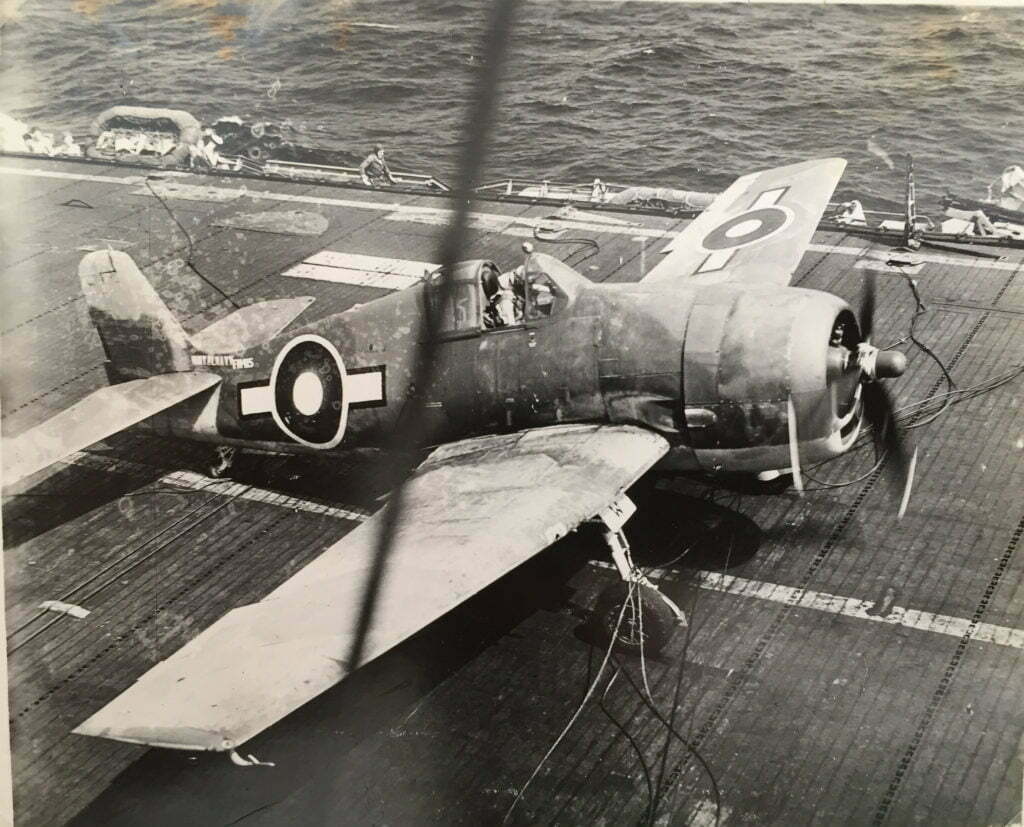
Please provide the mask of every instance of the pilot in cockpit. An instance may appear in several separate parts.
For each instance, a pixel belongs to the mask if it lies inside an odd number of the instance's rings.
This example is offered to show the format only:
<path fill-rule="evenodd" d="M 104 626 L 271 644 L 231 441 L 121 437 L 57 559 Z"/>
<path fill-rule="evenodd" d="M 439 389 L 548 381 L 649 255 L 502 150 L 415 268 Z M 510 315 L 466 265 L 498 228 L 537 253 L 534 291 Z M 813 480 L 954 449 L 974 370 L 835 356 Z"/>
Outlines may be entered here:
<path fill-rule="evenodd" d="M 522 324 L 526 315 L 532 320 L 550 316 L 555 308 L 556 290 L 550 277 L 536 266 L 536 262 L 532 259 L 533 245 L 524 241 L 522 248 L 525 255 L 524 263 L 506 272 L 501 272 L 492 265 L 486 266 L 481 274 L 481 286 L 485 297 L 484 326 L 490 329 Z"/>
<path fill-rule="evenodd" d="M 523 319 L 525 266 L 521 265 L 511 270 L 499 273 L 496 269 L 488 269 L 483 275 L 483 287 L 487 303 L 484 313 L 485 326 L 491 328 L 508 326 L 521 323 Z"/>
<path fill-rule="evenodd" d="M 543 274 L 530 274 L 527 278 L 531 309 L 531 318 L 551 315 L 555 300 L 555 296 L 551 287 L 547 282 L 547 277 Z"/>

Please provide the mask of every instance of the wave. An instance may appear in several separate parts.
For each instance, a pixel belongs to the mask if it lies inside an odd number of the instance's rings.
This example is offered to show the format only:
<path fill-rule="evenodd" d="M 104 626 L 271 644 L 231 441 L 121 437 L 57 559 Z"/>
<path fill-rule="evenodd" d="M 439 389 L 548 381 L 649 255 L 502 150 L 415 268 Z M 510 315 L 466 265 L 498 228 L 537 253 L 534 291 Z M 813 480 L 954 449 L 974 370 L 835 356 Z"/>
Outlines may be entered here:
<path fill-rule="evenodd" d="M 893 156 L 912 147 L 922 172 L 922 199 L 948 180 L 969 191 L 970 178 L 1020 160 L 1019 136 L 1024 130 L 1014 67 L 1024 56 L 1024 12 L 992 8 L 965 22 L 965 11 L 940 7 L 752 6 L 550 3 L 533 6 L 510 36 L 492 165 L 513 173 L 552 177 L 570 172 L 657 186 L 664 175 L 690 189 L 711 189 L 748 170 L 805 157 L 839 154 L 852 159 L 845 182 L 869 193 L 899 192 L 893 172 L 864 149 L 867 136 L 883 132 L 879 140 Z M 401 152 L 401 161 L 444 176 L 449 174 L 474 74 L 479 69 L 484 7 L 475 0 L 444 0 L 436 5 L 403 0 L 373 5 L 372 19 L 346 22 L 337 4 L 280 3 L 263 16 L 252 13 L 230 42 L 214 29 L 202 4 L 174 10 L 143 0 L 125 0 L 86 17 L 58 4 L 26 4 L 20 21 L 5 30 L 5 55 L 20 71 L 0 73 L 0 110 L 44 127 L 85 129 L 96 113 L 129 97 L 147 104 L 187 109 L 206 123 L 233 112 L 253 121 L 292 122 L 295 145 L 319 145 L 352 163 L 378 138 Z M 267 95 L 276 78 L 281 82 L 275 97 Z"/>

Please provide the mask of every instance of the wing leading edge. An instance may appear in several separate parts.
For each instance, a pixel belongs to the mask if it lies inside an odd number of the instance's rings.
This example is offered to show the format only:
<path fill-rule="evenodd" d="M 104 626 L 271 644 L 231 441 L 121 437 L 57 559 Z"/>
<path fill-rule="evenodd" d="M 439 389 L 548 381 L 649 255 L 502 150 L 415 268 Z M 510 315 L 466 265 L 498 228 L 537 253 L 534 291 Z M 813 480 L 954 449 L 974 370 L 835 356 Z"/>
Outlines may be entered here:
<path fill-rule="evenodd" d="M 845 159 L 830 158 L 805 162 L 751 174 L 738 179 L 692 222 L 683 229 L 664 250 L 665 258 L 647 273 L 644 282 L 661 282 L 676 279 L 688 284 L 742 283 L 787 285 L 799 263 L 846 165 Z"/>
<path fill-rule="evenodd" d="M 3 486 L 9 486 L 76 452 L 161 412 L 218 384 L 222 380 L 217 374 L 196 372 L 179 372 L 158 375 L 101 388 L 45 422 L 17 436 L 3 441 Z"/>
<path fill-rule="evenodd" d="M 609 505 L 667 451 L 667 442 L 656 434 L 631 426 L 558 426 L 515 434 L 466 440 L 435 450 L 407 483 L 403 512 L 362 662 L 372 660 L 501 577 Z M 366 579 L 372 564 L 380 522 L 380 513 L 350 533 L 260 602 L 234 609 L 75 729 L 76 733 L 164 747 L 197 750 L 232 750 L 342 679 L 360 665 L 347 663 Z"/>

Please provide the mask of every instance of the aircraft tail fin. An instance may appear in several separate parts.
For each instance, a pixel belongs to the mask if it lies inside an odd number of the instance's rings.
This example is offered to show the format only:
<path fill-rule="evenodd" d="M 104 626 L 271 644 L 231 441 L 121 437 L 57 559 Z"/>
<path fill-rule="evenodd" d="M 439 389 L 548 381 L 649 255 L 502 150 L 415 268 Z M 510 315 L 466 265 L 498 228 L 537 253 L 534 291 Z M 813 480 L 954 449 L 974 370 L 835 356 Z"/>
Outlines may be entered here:
<path fill-rule="evenodd" d="M 103 250 L 86 254 L 79 266 L 79 277 L 89 308 L 91 320 L 97 329 L 108 359 L 119 377 L 126 379 L 143 378 L 155 375 L 192 370 L 191 350 L 188 336 L 179 322 L 128 254 L 121 251 Z"/>

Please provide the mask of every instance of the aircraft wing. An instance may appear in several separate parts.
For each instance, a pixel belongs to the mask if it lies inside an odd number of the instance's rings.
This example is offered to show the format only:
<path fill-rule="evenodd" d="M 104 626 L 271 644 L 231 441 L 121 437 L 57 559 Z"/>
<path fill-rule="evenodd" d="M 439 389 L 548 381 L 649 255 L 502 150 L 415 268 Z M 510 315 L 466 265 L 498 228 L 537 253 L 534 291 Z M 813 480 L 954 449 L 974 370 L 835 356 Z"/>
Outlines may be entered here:
<path fill-rule="evenodd" d="M 831 158 L 810 161 L 751 174 L 739 178 L 690 224 L 683 229 L 662 252 L 667 255 L 645 275 L 644 282 L 665 282 L 675 279 L 687 284 L 741 283 L 787 285 L 800 261 L 846 165 L 845 159 Z"/>
<path fill-rule="evenodd" d="M 635 426 L 565 426 L 460 441 L 433 451 L 406 484 L 402 514 L 360 663 L 347 662 L 381 523 L 380 513 L 358 527 L 260 602 L 234 609 L 80 725 L 74 732 L 149 745 L 194 750 L 229 750 L 238 746 L 501 577 L 612 503 L 668 450 L 667 442 L 660 436 Z"/>
<path fill-rule="evenodd" d="M 45 422 L 15 437 L 3 440 L 2 479 L 5 488 L 86 447 L 138 423 L 219 383 L 222 378 L 212 373 L 179 372 L 158 375 L 101 388 Z"/>

